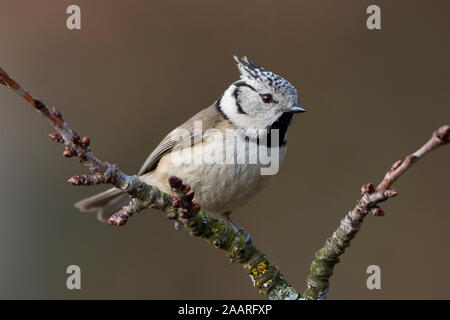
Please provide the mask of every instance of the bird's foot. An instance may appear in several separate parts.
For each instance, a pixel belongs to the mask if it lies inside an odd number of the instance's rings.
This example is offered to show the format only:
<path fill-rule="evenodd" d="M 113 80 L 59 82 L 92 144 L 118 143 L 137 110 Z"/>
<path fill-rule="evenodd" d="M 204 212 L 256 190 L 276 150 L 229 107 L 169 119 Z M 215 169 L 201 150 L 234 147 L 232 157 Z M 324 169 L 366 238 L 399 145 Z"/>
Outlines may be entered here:
<path fill-rule="evenodd" d="M 252 243 L 252 238 L 250 234 L 245 234 L 244 230 L 243 228 L 239 228 L 231 219 L 228 214 L 227 216 L 226 214 L 226 220 L 228 224 L 229 224 L 236 234 L 241 235 L 245 237 L 245 240 L 244 245 L 248 245 L 248 244 Z"/>
<path fill-rule="evenodd" d="M 236 232 L 237 234 L 245 236 L 245 240 L 244 245 L 248 245 L 252 243 L 253 239 L 252 241 L 252 237 L 249 233 L 245 234 L 244 231 L 244 229 L 240 228 L 242 229 L 240 229 Z"/>

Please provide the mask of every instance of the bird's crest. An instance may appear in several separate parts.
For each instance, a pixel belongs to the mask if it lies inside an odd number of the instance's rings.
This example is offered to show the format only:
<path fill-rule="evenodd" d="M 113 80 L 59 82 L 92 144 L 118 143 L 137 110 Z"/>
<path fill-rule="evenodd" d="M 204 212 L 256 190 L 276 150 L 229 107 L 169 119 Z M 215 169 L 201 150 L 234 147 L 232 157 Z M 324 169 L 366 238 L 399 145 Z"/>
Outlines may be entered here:
<path fill-rule="evenodd" d="M 242 58 L 235 56 L 234 57 L 241 75 L 241 80 L 246 81 L 257 81 L 265 83 L 271 86 L 276 90 L 288 87 L 293 87 L 287 80 L 277 75 L 272 72 L 261 67 L 257 65 L 245 56 Z"/>

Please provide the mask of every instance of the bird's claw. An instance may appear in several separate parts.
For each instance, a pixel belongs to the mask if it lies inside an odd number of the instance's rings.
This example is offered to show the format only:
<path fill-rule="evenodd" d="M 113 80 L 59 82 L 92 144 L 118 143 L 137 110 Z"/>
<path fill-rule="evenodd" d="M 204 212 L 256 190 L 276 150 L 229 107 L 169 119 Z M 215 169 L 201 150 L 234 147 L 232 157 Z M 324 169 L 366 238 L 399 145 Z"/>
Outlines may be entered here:
<path fill-rule="evenodd" d="M 249 233 L 245 234 L 244 231 L 244 229 L 240 228 L 236 233 L 239 235 L 241 235 L 245 237 L 244 245 L 248 245 L 252 243 L 253 239 L 252 241 L 252 237 Z"/>

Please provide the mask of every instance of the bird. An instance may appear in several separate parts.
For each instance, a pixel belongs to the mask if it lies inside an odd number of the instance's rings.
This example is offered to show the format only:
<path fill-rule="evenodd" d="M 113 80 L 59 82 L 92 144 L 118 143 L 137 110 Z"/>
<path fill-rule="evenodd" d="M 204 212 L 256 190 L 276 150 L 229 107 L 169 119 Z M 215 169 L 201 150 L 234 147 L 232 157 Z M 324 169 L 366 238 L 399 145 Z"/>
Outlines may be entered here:
<path fill-rule="evenodd" d="M 138 172 L 138 176 L 146 183 L 152 185 L 169 194 L 173 194 L 168 182 L 170 176 L 175 176 L 190 184 L 195 193 L 195 200 L 206 213 L 221 218 L 230 224 L 235 232 L 243 232 L 230 218 L 231 212 L 245 205 L 270 183 L 275 173 L 262 174 L 267 165 L 257 161 L 248 161 L 252 153 L 260 152 L 264 149 L 270 156 L 275 156 L 275 168 L 284 160 L 287 143 L 287 132 L 295 113 L 304 113 L 307 109 L 298 103 L 298 93 L 294 86 L 282 77 L 257 65 L 245 56 L 241 58 L 234 56 L 240 75 L 239 80 L 231 84 L 213 104 L 199 112 L 168 134 L 150 154 Z M 78 209 L 89 212 L 96 211 L 98 219 L 104 221 L 130 201 L 129 196 L 118 188 L 112 188 L 106 191 L 75 203 Z M 239 141 L 244 147 L 238 150 L 234 146 Z M 205 158 L 212 159 L 218 161 L 205 161 Z"/>

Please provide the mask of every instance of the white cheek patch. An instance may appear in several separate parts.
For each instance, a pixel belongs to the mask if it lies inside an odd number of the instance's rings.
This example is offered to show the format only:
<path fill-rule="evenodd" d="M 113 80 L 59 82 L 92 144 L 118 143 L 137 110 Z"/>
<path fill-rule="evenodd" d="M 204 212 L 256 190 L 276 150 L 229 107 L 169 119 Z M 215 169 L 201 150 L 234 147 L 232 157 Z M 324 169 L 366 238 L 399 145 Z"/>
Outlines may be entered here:
<path fill-rule="evenodd" d="M 250 128 L 254 126 L 254 122 L 249 116 L 245 114 L 239 113 L 235 98 L 233 95 L 233 93 L 236 87 L 232 85 L 227 89 L 222 97 L 220 104 L 221 109 L 223 113 L 227 116 L 230 121 L 238 127 Z"/>
<path fill-rule="evenodd" d="M 247 109 L 249 105 L 258 105 L 258 103 L 264 103 L 260 99 L 259 95 L 255 95 L 249 96 L 247 101 L 243 101 L 241 97 L 240 102 L 241 107 L 247 114 L 240 113 L 233 93 L 237 86 L 231 85 L 224 93 L 220 102 L 220 109 L 233 124 L 240 128 L 266 129 L 281 115 L 281 111 L 274 106 L 268 106 L 267 110 L 262 110 L 255 112 L 250 112 Z"/>

